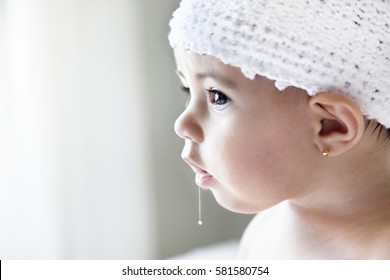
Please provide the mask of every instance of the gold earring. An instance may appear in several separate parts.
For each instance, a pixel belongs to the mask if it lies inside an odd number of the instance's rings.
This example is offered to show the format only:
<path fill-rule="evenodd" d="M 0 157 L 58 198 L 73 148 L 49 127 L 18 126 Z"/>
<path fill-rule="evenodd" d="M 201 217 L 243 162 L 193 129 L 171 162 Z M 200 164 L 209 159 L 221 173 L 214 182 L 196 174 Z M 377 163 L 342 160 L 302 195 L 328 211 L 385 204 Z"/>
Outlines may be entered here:
<path fill-rule="evenodd" d="M 328 156 L 330 152 L 329 149 L 325 149 L 327 148 L 323 149 L 322 154 L 325 158 L 326 157 Z"/>

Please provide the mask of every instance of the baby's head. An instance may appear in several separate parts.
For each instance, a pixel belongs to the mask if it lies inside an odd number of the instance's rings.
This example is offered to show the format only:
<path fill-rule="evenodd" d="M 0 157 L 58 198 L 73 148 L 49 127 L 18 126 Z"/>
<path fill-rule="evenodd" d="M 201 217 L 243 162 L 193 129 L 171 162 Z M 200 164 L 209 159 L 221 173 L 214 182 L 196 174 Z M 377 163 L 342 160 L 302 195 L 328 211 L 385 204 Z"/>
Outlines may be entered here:
<path fill-rule="evenodd" d="M 390 128 L 390 19 L 387 12 L 390 8 L 390 1 L 292 0 L 288 1 L 246 0 L 183 0 L 170 23 L 171 29 L 169 40 L 175 51 L 179 74 L 184 85 L 191 94 L 191 102 L 176 123 L 176 132 L 187 141 L 182 155 L 196 172 L 199 185 L 210 188 L 222 205 L 235 211 L 251 212 L 266 208 L 282 200 L 303 194 L 304 188 L 296 190 L 294 183 L 319 179 L 304 173 L 317 161 L 313 152 L 333 156 L 342 155 L 357 145 L 364 134 L 366 120 L 377 122 L 385 128 Z M 263 198 L 263 204 L 259 206 L 259 197 Z M 267 189 L 257 187 L 260 185 L 268 186 Z"/>
<path fill-rule="evenodd" d="M 274 81 L 277 88 L 281 90 L 289 86 L 305 89 L 310 95 L 329 90 L 343 94 L 351 99 L 359 105 L 364 115 L 375 120 L 390 128 L 390 37 L 389 1 L 369 0 L 356 1 L 320 0 L 307 1 L 303 0 L 278 1 L 256 0 L 184 0 L 172 19 L 169 39 L 173 48 L 184 48 L 199 54 L 210 55 L 231 66 L 239 67 L 246 77 L 252 79 L 257 75 L 264 76 Z"/>

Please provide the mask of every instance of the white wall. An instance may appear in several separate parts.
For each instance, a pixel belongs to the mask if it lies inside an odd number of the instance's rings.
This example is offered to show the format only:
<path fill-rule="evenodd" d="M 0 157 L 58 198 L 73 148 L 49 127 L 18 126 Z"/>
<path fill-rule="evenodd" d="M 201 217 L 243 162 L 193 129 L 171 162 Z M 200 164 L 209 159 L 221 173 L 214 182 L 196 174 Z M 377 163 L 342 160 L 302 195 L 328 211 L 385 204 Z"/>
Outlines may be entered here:
<path fill-rule="evenodd" d="M 143 65 L 139 55 L 141 48 L 137 2 L 124 0 L 6 0 L 1 7 L 3 58 L 0 68 L 4 78 L 0 94 L 0 259 L 61 258 L 117 259 L 150 258 L 156 256 L 155 233 L 155 211 L 149 170 L 151 165 L 148 119 L 144 78 L 141 74 Z"/>
<path fill-rule="evenodd" d="M 197 226 L 197 191 L 192 172 L 179 157 L 184 142 L 176 136 L 173 130 L 173 123 L 184 107 L 184 96 L 180 93 L 172 53 L 167 40 L 169 19 L 180 0 L 0 0 L 0 259 L 138 259 L 163 258 L 182 253 L 195 247 L 239 238 L 250 217 L 231 213 L 219 206 L 209 192 L 203 192 L 203 226 Z"/>

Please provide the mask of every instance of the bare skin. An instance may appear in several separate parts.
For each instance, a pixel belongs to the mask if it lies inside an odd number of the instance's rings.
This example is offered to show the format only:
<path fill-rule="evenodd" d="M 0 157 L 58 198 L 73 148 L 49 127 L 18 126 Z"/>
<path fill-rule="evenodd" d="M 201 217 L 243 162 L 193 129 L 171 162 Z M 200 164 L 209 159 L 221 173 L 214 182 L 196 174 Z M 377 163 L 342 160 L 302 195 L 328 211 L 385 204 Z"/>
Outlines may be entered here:
<path fill-rule="evenodd" d="M 258 213 L 244 234 L 241 245 L 241 257 L 253 259 L 390 259 L 390 146 L 373 134 L 373 124 L 365 130 L 366 123 L 357 105 L 346 97 L 327 92 L 310 97 L 303 90 L 291 88 L 280 93 L 274 86 L 274 82 L 258 75 L 254 80 L 246 79 L 238 68 L 231 67 L 210 56 L 201 56 L 189 51 L 177 49 L 175 53 L 179 76 L 184 86 L 188 88 L 191 96 L 188 106 L 175 123 L 176 133 L 186 141 L 182 156 L 195 172 L 197 182 L 201 187 L 212 191 L 217 201 L 225 208 L 242 213 Z M 331 151 L 327 157 L 322 156 L 323 149 Z"/>

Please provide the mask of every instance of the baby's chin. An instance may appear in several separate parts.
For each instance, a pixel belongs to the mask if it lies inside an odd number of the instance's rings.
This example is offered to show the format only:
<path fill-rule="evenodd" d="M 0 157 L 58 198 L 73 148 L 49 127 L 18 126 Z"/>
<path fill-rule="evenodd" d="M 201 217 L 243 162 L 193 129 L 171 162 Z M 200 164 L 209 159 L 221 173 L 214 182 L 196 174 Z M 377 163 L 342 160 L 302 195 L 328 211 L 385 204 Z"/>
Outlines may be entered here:
<path fill-rule="evenodd" d="M 247 201 L 241 200 L 236 197 L 227 195 L 226 193 L 222 194 L 218 191 L 213 188 L 209 189 L 211 190 L 218 204 L 222 207 L 232 212 L 240 214 L 256 214 L 273 206 L 274 205 L 261 206 L 260 203 L 255 205 Z"/>

